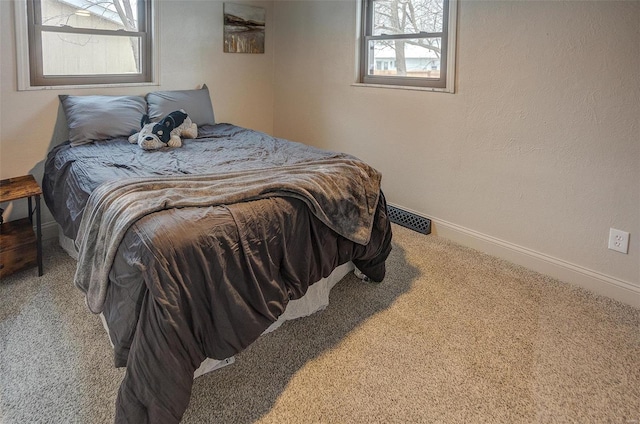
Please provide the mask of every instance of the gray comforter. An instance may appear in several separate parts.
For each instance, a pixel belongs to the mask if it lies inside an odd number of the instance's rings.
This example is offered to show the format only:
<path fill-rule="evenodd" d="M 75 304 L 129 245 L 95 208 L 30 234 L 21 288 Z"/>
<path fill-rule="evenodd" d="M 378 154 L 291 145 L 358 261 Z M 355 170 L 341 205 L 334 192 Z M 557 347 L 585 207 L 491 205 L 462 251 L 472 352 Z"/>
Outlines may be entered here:
<path fill-rule="evenodd" d="M 115 365 L 128 367 L 118 395 L 116 422 L 177 423 L 188 405 L 194 371 L 206 357 L 222 359 L 237 353 L 254 341 L 284 310 L 289 300 L 303 296 L 310 284 L 328 275 L 335 267 L 350 260 L 372 279 L 379 282 L 384 276 L 384 262 L 389 253 L 391 234 L 383 196 L 379 195 L 379 175 L 353 157 L 276 139 L 260 133 L 224 124 L 201 128 L 202 139 L 187 141 L 182 148 L 147 153 L 121 139 L 73 148 L 66 144 L 56 147 L 48 156 L 43 183 L 45 200 L 67 236 L 75 238 L 82 248 L 76 283 L 90 294 L 94 275 L 98 294 L 86 297 L 92 310 L 104 312 L 115 347 Z M 121 203 L 123 207 L 94 208 L 94 204 Z M 111 229 L 102 225 L 105 219 L 117 223 Z M 163 175 L 183 176 L 169 179 Z M 311 173 L 297 172 L 307 168 Z"/>

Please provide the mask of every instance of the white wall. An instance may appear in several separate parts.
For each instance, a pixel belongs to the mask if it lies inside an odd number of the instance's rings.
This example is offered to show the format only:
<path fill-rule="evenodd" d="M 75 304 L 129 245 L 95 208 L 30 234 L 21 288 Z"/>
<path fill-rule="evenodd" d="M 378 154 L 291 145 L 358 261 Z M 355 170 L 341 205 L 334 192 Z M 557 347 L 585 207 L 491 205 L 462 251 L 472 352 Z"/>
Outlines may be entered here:
<path fill-rule="evenodd" d="M 199 88 L 205 82 L 209 87 L 217 122 L 228 122 L 262 131 L 273 132 L 273 57 L 274 51 L 272 31 L 273 1 L 262 1 L 252 3 L 266 9 L 266 37 L 265 54 L 235 54 L 223 53 L 223 1 L 196 1 L 160 0 L 159 7 L 160 86 L 142 86 L 138 87 L 65 89 L 30 91 L 17 91 L 14 2 L 5 0 L 0 0 L 0 44 L 2 53 L 0 57 L 0 179 L 31 173 L 41 180 L 43 162 L 53 143 L 60 141 L 54 132 L 58 116 L 59 94 L 71 94 L 75 95 L 96 94 L 118 95 L 122 94 L 143 95 L 150 91 Z M 23 202 L 18 203 L 9 219 L 25 215 Z M 46 213 L 45 224 L 52 221 L 50 214 Z"/>
<path fill-rule="evenodd" d="M 210 88 L 217 119 L 327 148 L 352 153 L 371 163 L 383 173 L 383 188 L 390 202 L 432 218 L 435 232 L 630 303 L 640 305 L 640 23 L 640 2 L 552 2 L 532 1 L 514 2 L 464 1 L 459 5 L 457 94 L 447 94 L 354 87 L 356 63 L 356 0 L 263 1 L 255 3 L 267 9 L 265 55 L 222 54 L 222 1 L 160 1 L 161 86 L 157 87 L 31 91 L 17 92 L 13 2 L 0 1 L 0 179 L 32 172 L 41 179 L 42 163 L 52 144 L 58 111 L 58 94 L 143 94 L 152 90 L 195 88 L 206 82 Z M 628 256 L 606 249 L 609 226 L 631 232 L 631 244 Z M 14 216 L 25 213 L 17 206 Z"/>
<path fill-rule="evenodd" d="M 640 306 L 640 2 L 463 1 L 459 4 L 456 94 L 353 87 L 356 71 L 357 0 L 321 1 L 276 2 L 275 114 L 274 131 L 279 136 L 351 153 L 371 163 L 383 173 L 383 189 L 390 202 L 432 218 L 435 231 L 547 273 Z M 632 233 L 628 256 L 606 249 L 610 226 Z"/>

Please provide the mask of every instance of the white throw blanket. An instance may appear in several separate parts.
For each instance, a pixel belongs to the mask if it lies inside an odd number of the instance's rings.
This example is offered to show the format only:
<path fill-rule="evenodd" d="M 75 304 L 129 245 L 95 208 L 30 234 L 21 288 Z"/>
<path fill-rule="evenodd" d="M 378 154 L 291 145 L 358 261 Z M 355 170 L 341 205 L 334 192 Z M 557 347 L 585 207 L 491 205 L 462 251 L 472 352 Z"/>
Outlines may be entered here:
<path fill-rule="evenodd" d="M 272 197 L 293 197 L 304 201 L 315 216 L 330 228 L 342 236 L 360 244 L 368 244 L 380 190 L 381 175 L 365 163 L 354 159 L 336 158 L 289 166 L 254 170 L 225 174 L 193 175 L 128 179 L 104 183 L 92 193 L 86 206 L 76 241 L 79 252 L 79 260 L 74 283 L 86 293 L 86 298 L 89 309 L 96 314 L 102 311 L 108 287 L 108 276 L 120 243 L 131 225 L 147 214 L 173 208 L 215 206 Z"/>

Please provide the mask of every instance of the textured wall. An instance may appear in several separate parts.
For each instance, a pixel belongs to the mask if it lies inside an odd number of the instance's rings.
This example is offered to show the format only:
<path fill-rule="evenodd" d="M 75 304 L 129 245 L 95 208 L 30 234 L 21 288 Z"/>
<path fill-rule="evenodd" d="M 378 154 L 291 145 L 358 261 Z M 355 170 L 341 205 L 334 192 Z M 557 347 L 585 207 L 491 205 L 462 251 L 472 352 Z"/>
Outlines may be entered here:
<path fill-rule="evenodd" d="M 275 111 L 274 130 L 276 135 L 349 152 L 375 165 L 383 174 L 383 188 L 391 202 L 496 239 L 640 286 L 640 2 L 541 2 L 463 1 L 458 5 L 457 94 L 354 87 L 356 64 L 356 1 L 275 2 L 276 26 Z M 631 244 L 628 256 L 607 250 L 609 226 L 631 232 Z"/>
<path fill-rule="evenodd" d="M 384 173 L 384 189 L 391 202 L 485 235 L 640 286 L 640 2 L 540 2 L 463 1 L 459 4 L 457 94 L 447 94 L 354 87 L 356 64 L 356 0 L 256 2 L 267 9 L 266 55 L 222 54 L 222 1 L 160 1 L 161 87 L 57 90 L 17 92 L 13 2 L 0 1 L 0 179 L 31 172 L 40 176 L 42 163 L 55 138 L 59 94 L 142 94 L 157 89 L 180 89 L 209 84 L 217 119 L 332 149 L 347 151 L 367 160 Z M 605 249 L 609 226 L 631 232 L 629 256 Z"/>

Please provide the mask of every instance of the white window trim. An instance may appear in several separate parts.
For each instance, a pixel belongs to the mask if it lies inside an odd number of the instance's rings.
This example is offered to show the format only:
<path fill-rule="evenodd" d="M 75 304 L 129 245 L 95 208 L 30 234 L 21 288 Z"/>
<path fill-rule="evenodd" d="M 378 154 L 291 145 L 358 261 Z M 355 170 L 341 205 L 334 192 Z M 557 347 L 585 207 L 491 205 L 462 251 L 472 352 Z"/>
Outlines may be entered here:
<path fill-rule="evenodd" d="M 361 82 L 360 67 L 360 62 L 362 60 L 361 50 L 363 47 L 362 37 L 363 39 L 362 23 L 365 19 L 363 12 L 362 1 L 357 1 L 357 35 L 356 52 L 358 60 L 356 62 L 356 80 L 351 86 L 356 87 L 391 89 L 421 91 L 451 93 L 455 93 L 456 68 L 457 32 L 457 18 L 458 0 L 449 0 L 448 33 L 447 66 L 447 75 L 445 87 L 441 88 L 403 85 L 391 85 L 368 83 Z"/>
<path fill-rule="evenodd" d="M 95 84 L 77 85 L 35 86 L 31 86 L 30 75 L 30 69 L 27 14 L 27 0 L 14 0 L 15 14 L 16 46 L 17 82 L 17 91 L 57 90 L 64 90 L 80 88 L 97 88 L 120 87 L 147 86 L 156 86 L 160 84 L 159 79 L 159 61 L 160 53 L 159 48 L 158 31 L 159 7 L 160 1 L 151 1 L 152 13 L 151 31 L 152 43 L 152 82 Z"/>

